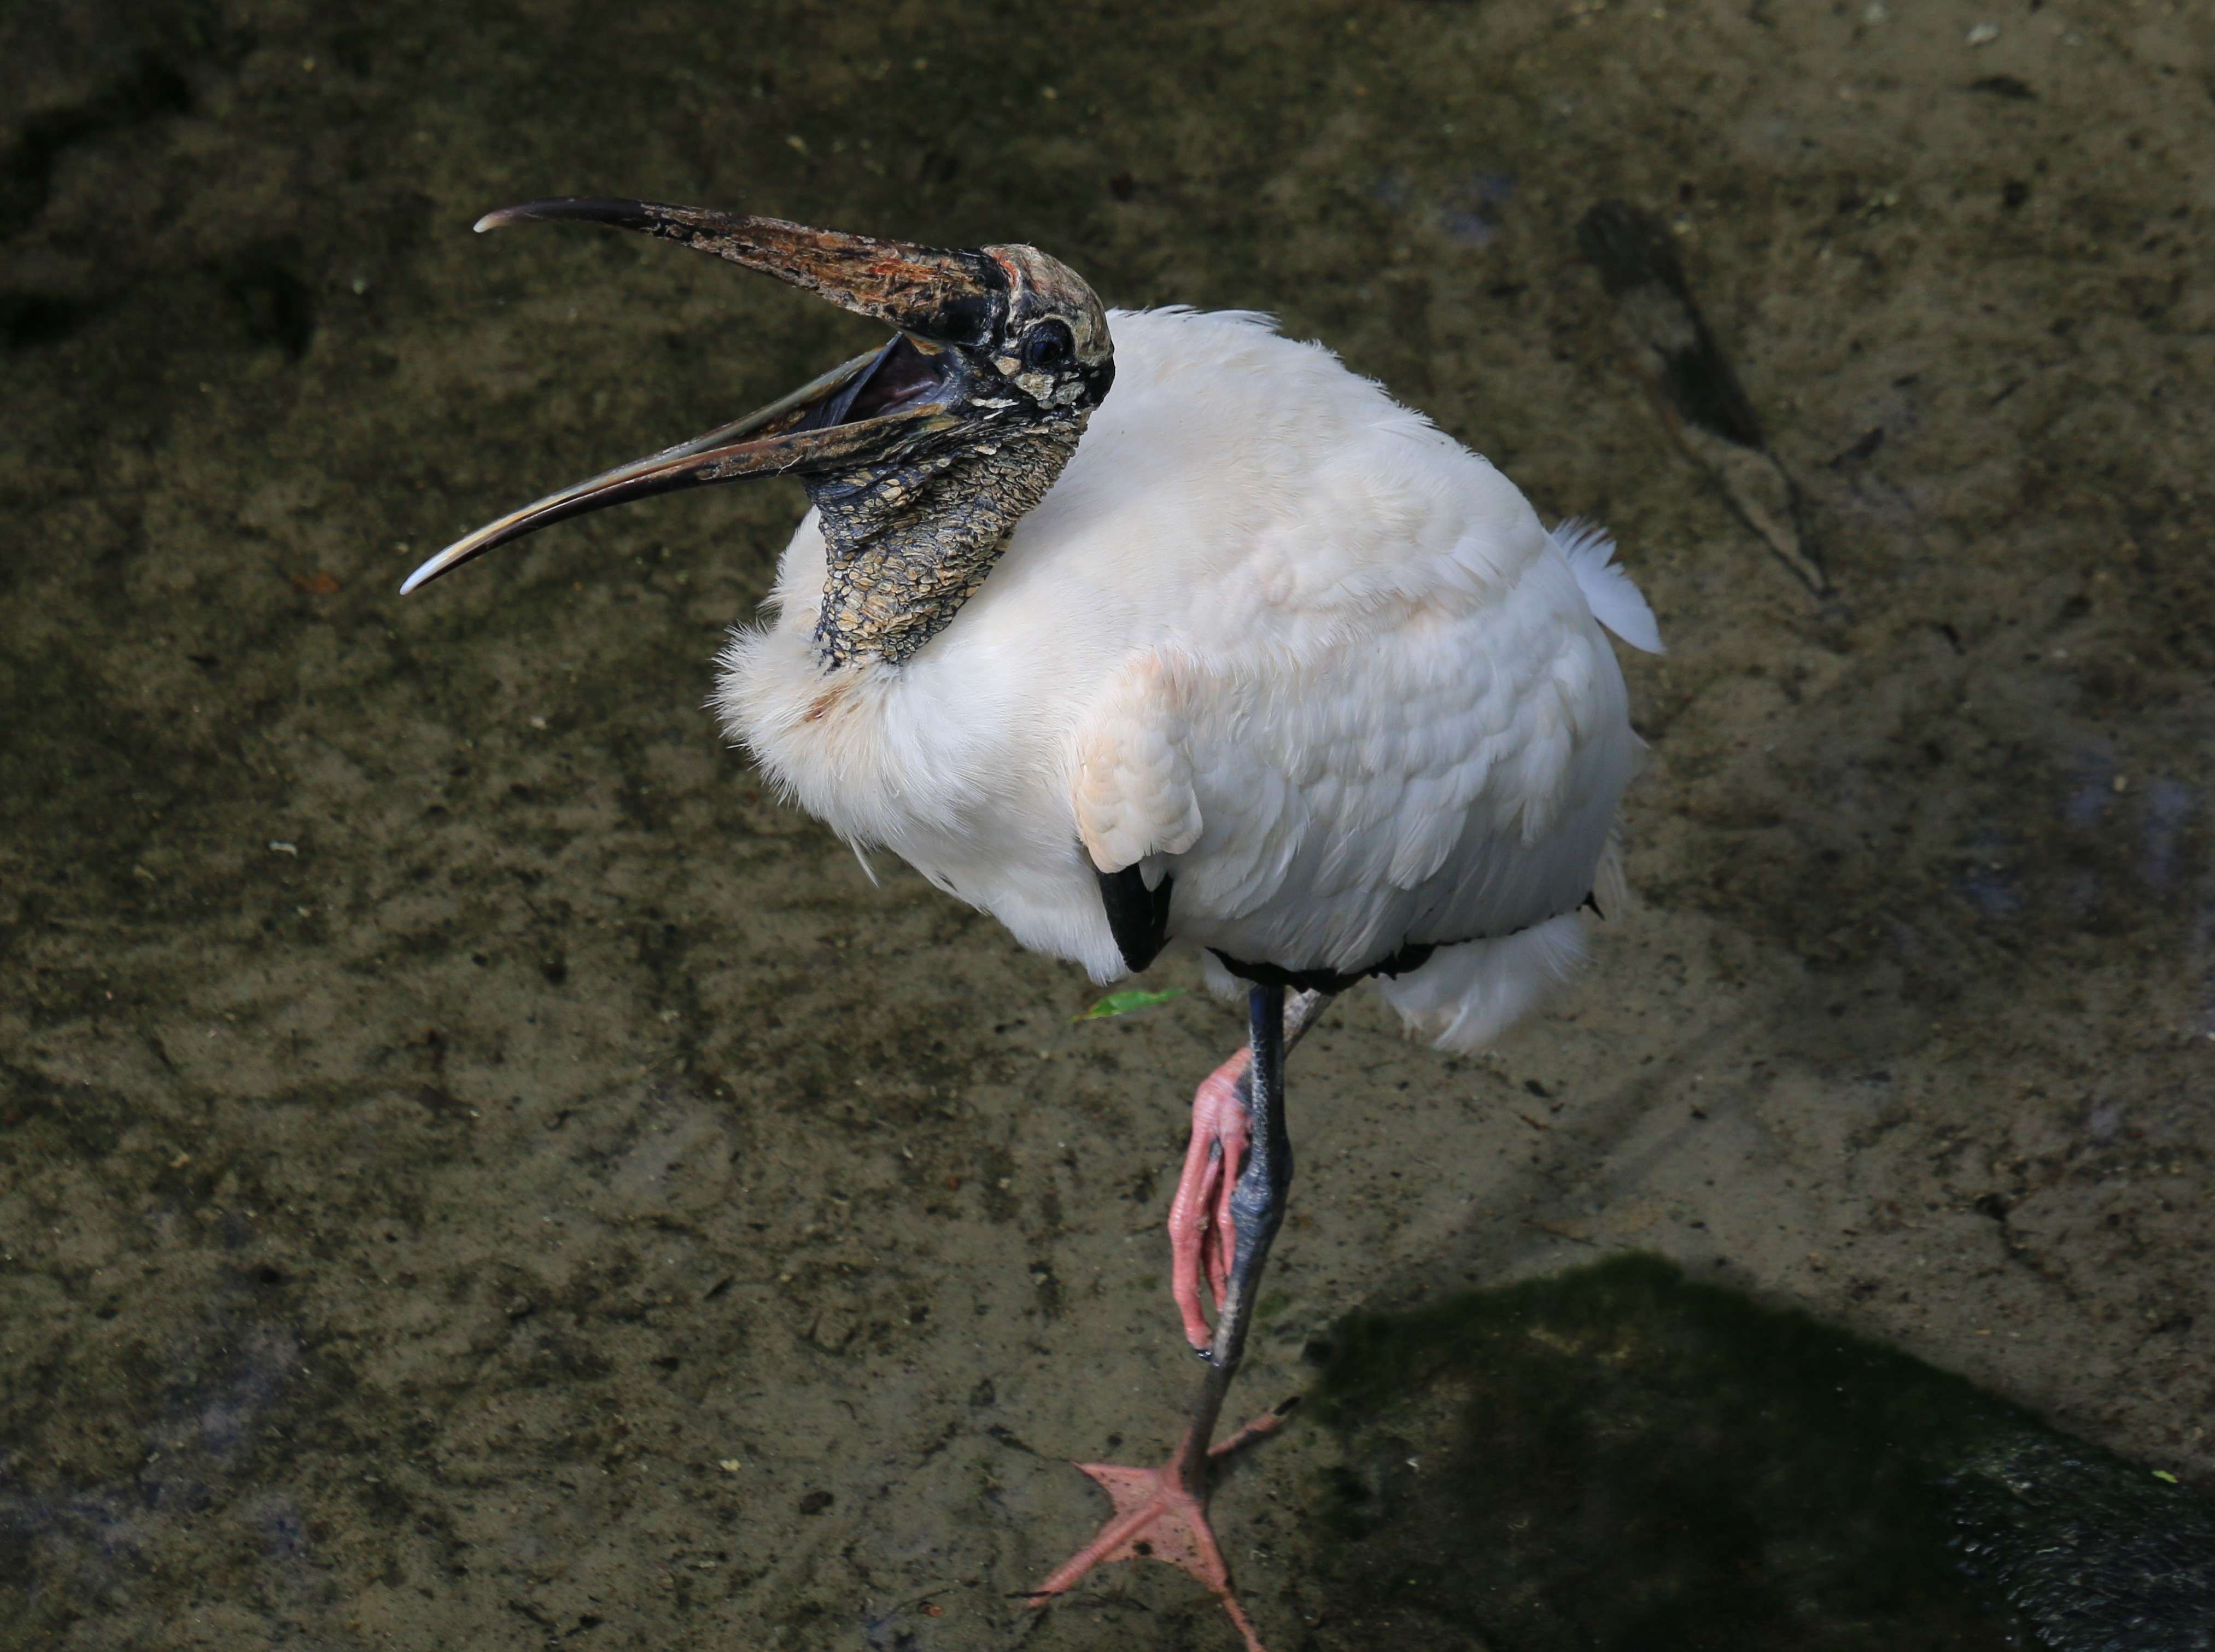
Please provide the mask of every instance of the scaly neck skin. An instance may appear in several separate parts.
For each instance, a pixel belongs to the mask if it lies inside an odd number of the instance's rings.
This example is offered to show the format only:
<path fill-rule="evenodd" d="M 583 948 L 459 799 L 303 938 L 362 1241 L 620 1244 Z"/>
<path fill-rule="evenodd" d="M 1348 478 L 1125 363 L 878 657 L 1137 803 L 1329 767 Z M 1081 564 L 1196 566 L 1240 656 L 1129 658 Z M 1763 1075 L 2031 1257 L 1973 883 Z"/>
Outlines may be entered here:
<path fill-rule="evenodd" d="M 808 481 L 807 490 L 819 510 L 826 548 L 826 580 L 813 640 L 816 654 L 826 671 L 868 657 L 899 666 L 947 625 L 992 570 L 1018 520 L 1040 501 L 1071 457 L 1089 414 L 1086 410 L 1058 412 L 1009 432 L 899 463 Z"/>

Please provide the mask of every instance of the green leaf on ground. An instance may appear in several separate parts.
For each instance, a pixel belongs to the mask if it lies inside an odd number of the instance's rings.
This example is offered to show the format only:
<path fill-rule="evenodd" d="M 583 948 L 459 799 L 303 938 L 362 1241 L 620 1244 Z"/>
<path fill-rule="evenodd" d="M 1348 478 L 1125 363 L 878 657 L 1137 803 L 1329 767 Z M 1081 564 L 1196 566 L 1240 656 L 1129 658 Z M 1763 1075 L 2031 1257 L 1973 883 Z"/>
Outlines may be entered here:
<path fill-rule="evenodd" d="M 1074 1023 L 1118 1016 L 1154 1007 L 1181 995 L 1186 988 L 1172 987 L 1162 991 L 1129 990 L 1112 993 L 1073 1018 Z"/>

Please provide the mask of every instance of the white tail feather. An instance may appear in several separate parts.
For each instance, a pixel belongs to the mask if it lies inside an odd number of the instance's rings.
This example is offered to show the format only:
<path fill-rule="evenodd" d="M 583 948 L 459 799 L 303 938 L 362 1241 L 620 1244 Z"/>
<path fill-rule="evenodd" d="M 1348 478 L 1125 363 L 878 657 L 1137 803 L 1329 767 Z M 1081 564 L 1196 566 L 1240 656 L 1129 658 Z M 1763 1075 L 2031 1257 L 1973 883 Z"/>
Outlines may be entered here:
<path fill-rule="evenodd" d="M 1551 537 L 1569 564 L 1593 614 L 1605 628 L 1632 648 L 1656 655 L 1665 652 L 1656 620 L 1648 604 L 1624 569 L 1613 560 L 1615 544 L 1611 536 L 1601 525 L 1570 517 L 1551 530 Z"/>
<path fill-rule="evenodd" d="M 1377 977 L 1376 988 L 1414 1032 L 1442 1048 L 1463 1053 L 1483 1047 L 1522 1017 L 1573 974 L 1583 958 L 1582 926 L 1576 914 L 1560 915 L 1508 937 L 1442 947 L 1420 968 L 1396 979 Z"/>

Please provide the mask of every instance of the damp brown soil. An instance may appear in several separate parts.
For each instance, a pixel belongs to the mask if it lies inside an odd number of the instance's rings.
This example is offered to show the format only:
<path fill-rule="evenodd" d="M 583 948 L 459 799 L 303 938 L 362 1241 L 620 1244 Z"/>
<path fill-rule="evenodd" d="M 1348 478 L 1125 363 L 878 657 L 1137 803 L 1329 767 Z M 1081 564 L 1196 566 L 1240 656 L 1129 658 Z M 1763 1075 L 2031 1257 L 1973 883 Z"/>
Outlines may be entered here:
<path fill-rule="evenodd" d="M 1546 513 L 1610 523 L 1672 648 L 1626 664 L 1650 758 L 1626 813 L 1631 910 L 1608 915 L 1583 982 L 1488 1054 L 1451 1061 L 1408 1044 L 1358 994 L 1300 1050 L 1291 1073 L 1299 1176 L 1242 1391 L 1255 1408 L 1327 1388 L 1346 1315 L 1416 1315 L 1640 1250 L 1721 1291 L 1950 1374 L 2114 1459 L 2207 1485 L 2215 926 L 2210 821 L 2215 165 L 2206 14 L 2187 4 L 1375 3 L 1278 7 L 310 6 L 211 3 L 15 9 L 0 31 L 0 1641 L 28 1647 L 1231 1648 L 1213 1606 L 1166 1567 L 1122 1568 L 1039 1621 L 1011 1600 L 1089 1532 L 1100 1500 L 1064 1459 L 1164 1451 L 1190 1372 L 1168 1311 L 1161 1218 L 1192 1087 L 1237 1037 L 1236 1015 L 1197 992 L 1126 1019 L 1073 1023 L 1095 991 L 893 864 L 875 871 L 769 794 L 702 709 L 722 632 L 752 612 L 801 501 L 783 484 L 709 490 L 564 525 L 402 602 L 398 580 L 430 550 L 523 499 L 736 416 L 868 345 L 868 328 L 794 293 L 631 236 L 468 230 L 486 207 L 549 193 L 621 193 L 739 207 L 942 243 L 1035 241 L 1119 303 L 1267 309 L 1500 463 Z M 1836 587 L 1817 600 L 1745 525 L 1642 392 L 1576 225 L 1609 200 L 1660 222 Z M 1236 1572 L 1277 1649 L 1338 1646 L 1383 1587 L 1347 1521 L 1370 1464 L 1361 1417 L 1318 1403 L 1242 1465 L 1216 1503 Z M 1374 1416 L 1540 1477 L 1507 1497 L 1555 1501 L 1611 1387 L 1564 1375 L 1525 1441 L 1412 1385 Z M 1587 1643 L 1466 1604 L 1528 1558 L 1495 1514 L 1439 1489 L 1421 1522 L 1452 1535 L 1451 1622 L 1501 1651 Z M 1839 1575 L 1835 1546 L 1766 1549 L 1761 1600 Z M 1742 1574 L 1703 1549 L 1679 1569 L 1695 1622 Z M 1561 1562 L 1623 1622 L 1660 1584 Z"/>

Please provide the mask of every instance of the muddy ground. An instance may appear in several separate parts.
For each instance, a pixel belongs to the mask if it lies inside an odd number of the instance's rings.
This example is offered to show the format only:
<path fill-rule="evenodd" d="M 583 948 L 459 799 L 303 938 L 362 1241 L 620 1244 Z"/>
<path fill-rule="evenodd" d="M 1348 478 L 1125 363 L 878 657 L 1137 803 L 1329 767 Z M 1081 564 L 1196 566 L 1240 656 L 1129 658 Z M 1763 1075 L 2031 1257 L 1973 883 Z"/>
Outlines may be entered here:
<path fill-rule="evenodd" d="M 2215 1184 L 2215 865 L 2211 865 L 2215 383 L 2215 23 L 2181 3 L 1518 1 L 1248 7 L 682 6 L 236 4 L 16 8 L 0 18 L 0 1637 L 18 1647 L 985 1647 L 1021 1637 L 1010 1600 L 1091 1530 L 1100 1501 L 1059 1459 L 1165 1447 L 1185 1383 L 1158 1231 L 1193 1084 L 1239 1036 L 1236 1013 L 1197 992 L 1138 1018 L 1073 1026 L 1093 989 L 893 865 L 878 872 L 770 795 L 701 709 L 720 636 L 758 602 L 802 498 L 783 483 L 684 495 L 555 530 L 404 602 L 397 581 L 429 550 L 525 498 L 735 416 L 868 343 L 867 326 L 768 283 L 636 238 L 550 229 L 472 237 L 480 211 L 547 193 L 628 193 L 740 207 L 943 243 L 1034 240 L 1120 303 L 1259 307 L 1331 345 L 1516 476 L 1543 511 L 1611 523 L 1672 648 L 1626 664 L 1651 759 L 1627 810 L 1631 911 L 1609 916 L 1586 980 L 1482 1059 L 1444 1060 L 1352 998 L 1293 1064 L 1299 1183 L 1242 1391 L 1256 1406 L 1303 1390 L 1336 1317 L 1641 1248 L 1942 1366 L 2188 1483 L 2215 1480 L 2207 1250 Z M 1807 508 L 1836 597 L 1797 585 L 1670 437 L 1625 365 L 1574 223 L 1609 197 L 1660 214 Z M 1258 1622 L 1279 1648 L 1352 1646 L 1315 1580 L 1333 1431 L 1310 1421 L 1253 1457 L 1216 1506 Z M 1234 1644 L 1204 1595 L 1158 1567 L 1120 1569 L 1028 1634 L 1036 1649 Z"/>

